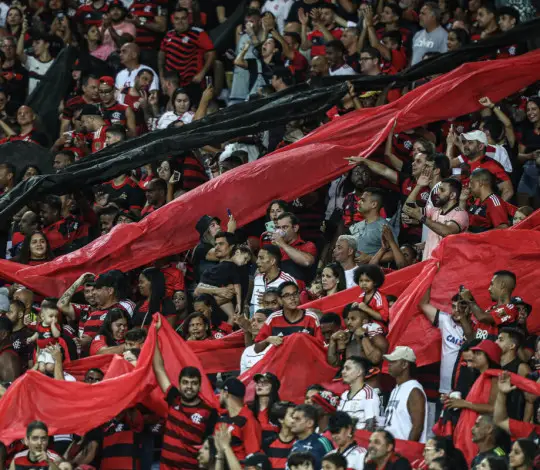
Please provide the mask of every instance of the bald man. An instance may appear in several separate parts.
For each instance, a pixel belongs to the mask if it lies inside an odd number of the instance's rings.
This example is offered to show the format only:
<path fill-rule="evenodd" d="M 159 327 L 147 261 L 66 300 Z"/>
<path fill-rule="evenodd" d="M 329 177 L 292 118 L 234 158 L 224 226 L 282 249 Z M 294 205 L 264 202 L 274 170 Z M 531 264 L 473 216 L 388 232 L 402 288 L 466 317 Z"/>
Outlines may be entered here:
<path fill-rule="evenodd" d="M 319 77 L 325 77 L 329 75 L 329 66 L 327 56 L 321 55 L 313 58 L 310 69 L 310 78 Z"/>
<path fill-rule="evenodd" d="M 158 75 L 152 68 L 140 63 L 140 51 L 139 46 L 134 43 L 125 43 L 120 49 L 120 61 L 125 68 L 116 75 L 115 86 L 118 95 L 123 90 L 133 87 L 135 82 L 135 79 L 140 70 L 147 69 L 153 72 L 153 80 L 148 91 L 159 90 L 159 82 Z"/>
<path fill-rule="evenodd" d="M 28 141 L 44 146 L 48 146 L 48 138 L 45 134 L 36 130 L 34 126 L 36 118 L 34 111 L 29 106 L 23 105 L 17 111 L 17 122 L 20 127 L 20 133 L 18 134 L 7 124 L 2 120 L 0 118 L 0 126 L 7 138 L 1 140 L 0 144 L 9 141 L 15 141 L 19 140 Z"/>
<path fill-rule="evenodd" d="M 13 299 L 18 300 L 24 303 L 25 307 L 25 325 L 37 319 L 37 315 L 32 311 L 32 306 L 34 299 L 34 295 L 32 291 L 26 288 L 22 287 L 15 291 L 13 295 Z"/>

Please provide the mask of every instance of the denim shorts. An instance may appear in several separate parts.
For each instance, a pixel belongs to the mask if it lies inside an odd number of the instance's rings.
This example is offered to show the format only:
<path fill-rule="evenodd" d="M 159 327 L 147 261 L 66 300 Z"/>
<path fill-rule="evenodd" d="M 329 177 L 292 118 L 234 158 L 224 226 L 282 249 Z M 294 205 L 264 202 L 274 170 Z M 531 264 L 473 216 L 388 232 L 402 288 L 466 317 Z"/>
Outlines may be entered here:
<path fill-rule="evenodd" d="M 537 165 L 534 161 L 529 161 L 524 164 L 523 169 L 523 173 L 520 180 L 517 191 L 519 193 L 526 194 L 531 197 L 537 196 L 539 185 L 539 173 Z"/>

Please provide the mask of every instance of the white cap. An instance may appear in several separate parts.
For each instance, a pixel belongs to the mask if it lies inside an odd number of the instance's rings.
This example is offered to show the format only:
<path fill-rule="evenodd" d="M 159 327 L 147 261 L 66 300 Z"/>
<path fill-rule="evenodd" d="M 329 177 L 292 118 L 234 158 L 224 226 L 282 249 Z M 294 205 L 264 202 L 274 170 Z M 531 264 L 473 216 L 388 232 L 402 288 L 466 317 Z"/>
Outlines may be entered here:
<path fill-rule="evenodd" d="M 416 363 L 416 356 L 414 352 L 410 347 L 404 346 L 396 346 L 393 352 L 390 354 L 382 355 L 385 360 L 390 361 L 404 360 L 412 363 Z"/>
<path fill-rule="evenodd" d="M 483 131 L 477 130 L 476 131 L 472 131 L 467 133 L 462 133 L 460 138 L 470 141 L 477 141 L 487 146 L 488 144 L 488 140 L 486 135 Z"/>

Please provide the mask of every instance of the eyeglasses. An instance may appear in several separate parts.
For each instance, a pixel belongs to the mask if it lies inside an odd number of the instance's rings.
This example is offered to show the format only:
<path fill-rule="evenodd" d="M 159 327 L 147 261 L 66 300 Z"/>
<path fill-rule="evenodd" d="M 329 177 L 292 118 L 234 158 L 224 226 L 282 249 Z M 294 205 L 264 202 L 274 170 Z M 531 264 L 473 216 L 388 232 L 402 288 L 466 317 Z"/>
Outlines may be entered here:
<path fill-rule="evenodd" d="M 299 292 L 294 292 L 296 293 L 287 293 L 282 295 L 281 297 L 285 299 L 296 297 L 297 297 L 299 296 Z"/>

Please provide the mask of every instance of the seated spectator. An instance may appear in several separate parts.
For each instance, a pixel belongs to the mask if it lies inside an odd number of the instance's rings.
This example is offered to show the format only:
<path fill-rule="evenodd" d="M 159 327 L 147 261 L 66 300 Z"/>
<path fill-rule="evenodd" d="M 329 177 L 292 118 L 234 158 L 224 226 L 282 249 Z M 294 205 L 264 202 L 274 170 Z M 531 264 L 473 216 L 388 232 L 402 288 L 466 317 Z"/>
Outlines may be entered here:
<path fill-rule="evenodd" d="M 13 348 L 11 337 L 13 330 L 13 323 L 6 317 L 0 317 L 0 380 L 1 384 L 14 382 L 21 374 L 23 370 L 23 365 L 21 360 Z"/>
<path fill-rule="evenodd" d="M 293 470 L 315 470 L 315 458 L 313 454 L 309 452 L 297 452 L 289 454 L 286 464 L 286 468 Z"/>
<path fill-rule="evenodd" d="M 340 235 L 337 240 L 333 252 L 333 257 L 336 262 L 340 264 L 344 272 L 346 283 L 346 288 L 350 288 L 356 285 L 354 281 L 354 272 L 357 266 L 354 261 L 357 247 L 356 244 L 356 239 L 350 235 Z"/>
<path fill-rule="evenodd" d="M 141 216 L 144 217 L 152 213 L 156 210 L 165 205 L 167 201 L 167 183 L 161 179 L 155 178 L 150 181 L 145 189 L 146 200 L 147 202 L 146 206 L 141 210 Z"/>
<path fill-rule="evenodd" d="M 165 113 L 160 117 L 157 123 L 157 129 L 166 129 L 171 123 L 180 121 L 186 124 L 188 124 L 193 121 L 194 113 L 191 109 L 191 100 L 186 90 L 182 88 L 177 88 L 172 95 L 171 100 L 172 110 Z"/>
<path fill-rule="evenodd" d="M 147 336 L 147 333 L 145 329 L 141 328 L 132 328 L 125 333 L 125 341 L 124 345 L 126 350 L 141 350 Z"/>
<path fill-rule="evenodd" d="M 219 262 L 214 253 L 215 237 L 218 232 L 221 232 L 220 219 L 216 217 L 212 217 L 208 215 L 205 215 L 200 218 L 195 227 L 200 237 L 199 242 L 194 251 L 192 262 L 194 266 L 194 271 L 195 281 L 199 281 L 202 274 L 208 268 L 216 265 Z"/>
<path fill-rule="evenodd" d="M 130 329 L 131 324 L 131 320 L 124 310 L 117 308 L 112 308 L 108 313 L 102 325 L 90 346 L 90 355 L 109 354 L 122 354 L 126 348 L 124 344 L 126 332 Z"/>
<path fill-rule="evenodd" d="M 364 470 L 376 470 L 382 466 L 389 467 L 388 463 L 390 462 L 392 466 L 391 468 L 407 470 L 411 468 L 409 462 L 403 457 L 395 452 L 396 445 L 394 436 L 387 430 L 382 428 L 371 434 L 367 451 L 364 463 Z"/>
<path fill-rule="evenodd" d="M 101 100 L 100 108 L 107 126 L 116 125 L 120 125 L 127 130 L 127 134 L 129 137 L 133 137 L 137 135 L 136 123 L 136 116 L 132 108 L 125 104 L 118 103 L 115 94 L 114 81 L 113 77 L 105 76 L 99 79 L 99 96 Z M 113 142 L 109 142 L 108 145 L 112 145 Z"/>
<path fill-rule="evenodd" d="M 500 435 L 499 428 L 495 425 L 491 415 L 486 414 L 478 416 L 472 431 L 472 442 L 476 444 L 479 452 L 474 458 L 471 463 L 471 469 L 475 470 L 480 469 L 482 465 L 486 466 L 486 460 L 491 469 L 492 462 L 494 468 L 506 468 L 506 452 L 498 444 L 498 435 Z M 500 456 L 504 458 L 499 460 Z"/>
<path fill-rule="evenodd" d="M 321 278 L 324 296 L 329 296 L 346 289 L 346 285 L 345 276 L 343 269 L 340 264 L 336 263 L 330 263 L 322 270 Z"/>
<path fill-rule="evenodd" d="M 356 75 L 356 73 L 350 65 L 345 62 L 345 54 L 346 52 L 345 47 L 341 41 L 337 39 L 331 41 L 326 44 L 326 56 L 328 60 L 329 68 L 329 76 L 350 75 Z"/>
<path fill-rule="evenodd" d="M 21 361 L 22 371 L 26 371 L 32 364 L 32 345 L 27 341 L 34 333 L 24 322 L 25 306 L 23 302 L 19 300 L 13 299 L 9 305 L 9 311 L 4 315 L 12 322 L 12 331 L 11 336 L 13 348 L 18 355 Z"/>
<path fill-rule="evenodd" d="M 461 28 L 453 28 L 448 32 L 447 41 L 447 47 L 448 51 L 454 51 L 470 43 L 470 39 L 469 35 L 467 31 Z"/>
<path fill-rule="evenodd" d="M 49 444 L 49 433 L 47 425 L 40 421 L 33 421 L 26 427 L 26 436 L 24 440 L 27 449 L 15 455 L 12 464 L 12 468 L 38 466 L 42 468 L 58 468 L 57 463 L 62 459 L 57 453 L 47 448 Z"/>
<path fill-rule="evenodd" d="M 148 87 L 148 91 L 151 92 L 159 89 L 159 81 L 158 76 L 152 68 L 140 63 L 140 47 L 132 41 L 121 46 L 120 51 L 120 59 L 121 63 L 125 68 L 120 71 L 116 76 L 115 83 L 115 87 L 118 94 L 125 94 L 127 90 L 135 86 L 135 79 L 141 70 L 150 70 L 150 82 Z"/>
<path fill-rule="evenodd" d="M 259 332 L 264 325 L 267 319 L 274 311 L 267 308 L 262 308 L 255 311 L 249 323 L 249 328 L 243 330 L 246 340 L 246 344 L 250 343 L 250 345 L 245 348 L 240 359 L 240 370 L 241 374 L 248 370 L 261 360 L 269 349 L 270 345 L 259 353 L 255 352 L 255 346 L 252 339 L 256 338 Z"/>
<path fill-rule="evenodd" d="M 322 315 L 320 319 L 321 332 L 323 336 L 326 346 L 330 342 L 332 335 L 341 329 L 342 321 L 341 316 L 336 313 L 332 312 L 327 312 Z"/>
<path fill-rule="evenodd" d="M 138 288 L 143 300 L 138 303 L 131 322 L 136 326 L 142 328 L 148 328 L 152 321 L 153 314 L 158 312 L 162 314 L 172 326 L 176 326 L 176 311 L 171 298 L 166 296 L 165 281 L 165 276 L 158 268 L 152 267 L 143 270 L 139 277 Z"/>
<path fill-rule="evenodd" d="M 477 24 L 480 30 L 480 35 L 473 35 L 471 39 L 474 41 L 491 37 L 500 33 L 497 18 L 497 10 L 494 3 L 487 1 L 482 3 L 477 12 L 476 19 Z"/>
<path fill-rule="evenodd" d="M 458 470 L 468 470 L 468 466 L 463 454 L 460 450 L 455 448 L 451 438 L 435 436 L 427 441 L 423 451 L 424 458 L 423 462 L 419 463 L 419 467 L 415 466 L 416 462 L 412 462 L 413 468 L 423 468 L 431 466 L 432 462 L 442 459 L 452 468 Z"/>
<path fill-rule="evenodd" d="M 517 209 L 515 213 L 512 221 L 512 225 L 515 225 L 524 220 L 534 212 L 534 209 L 529 206 L 522 206 Z"/>
<path fill-rule="evenodd" d="M 0 119 L 0 126 L 3 132 L 6 137 L 0 141 L 0 144 L 10 141 L 26 141 L 35 143 L 43 146 L 47 146 L 49 140 L 46 134 L 39 131 L 36 126 L 37 117 L 33 110 L 28 106 L 24 105 L 18 108 L 16 116 L 16 121 L 21 131 L 18 133 L 4 121 Z"/>
<path fill-rule="evenodd" d="M 100 95 L 98 91 L 98 87 L 100 82 L 96 75 L 88 74 L 81 79 L 81 84 L 82 94 L 72 98 L 65 103 L 60 122 L 60 132 L 63 133 L 69 130 L 75 115 L 75 112 L 81 109 L 86 104 L 98 104 L 100 100 Z"/>

